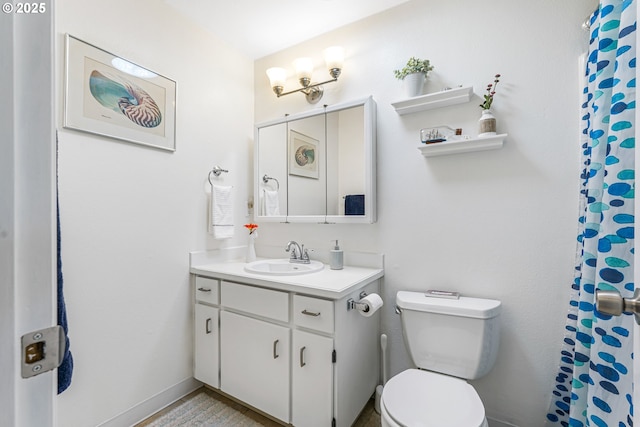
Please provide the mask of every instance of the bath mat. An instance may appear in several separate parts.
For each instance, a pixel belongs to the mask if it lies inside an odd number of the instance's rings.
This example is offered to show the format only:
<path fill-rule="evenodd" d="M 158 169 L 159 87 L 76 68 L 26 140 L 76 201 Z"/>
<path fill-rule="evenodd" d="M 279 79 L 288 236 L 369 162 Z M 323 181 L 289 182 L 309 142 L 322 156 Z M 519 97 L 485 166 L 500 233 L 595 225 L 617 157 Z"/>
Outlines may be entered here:
<path fill-rule="evenodd" d="M 251 419 L 235 409 L 215 399 L 203 392 L 201 392 L 182 404 L 176 407 L 147 425 L 147 427 L 198 427 L 229 426 L 248 427 L 261 426 L 263 425 Z"/>

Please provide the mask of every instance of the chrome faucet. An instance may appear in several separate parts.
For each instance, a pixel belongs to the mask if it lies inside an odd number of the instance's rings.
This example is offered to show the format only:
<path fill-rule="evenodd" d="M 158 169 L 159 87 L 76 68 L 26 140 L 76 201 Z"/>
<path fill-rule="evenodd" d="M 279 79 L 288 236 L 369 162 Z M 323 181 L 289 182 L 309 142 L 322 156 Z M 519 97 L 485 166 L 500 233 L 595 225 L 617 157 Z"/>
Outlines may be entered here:
<path fill-rule="evenodd" d="M 291 252 L 290 259 L 289 257 L 289 262 L 294 263 L 298 263 L 309 264 L 310 261 L 307 249 L 304 248 L 304 245 L 300 245 L 295 241 L 288 241 L 285 251 L 287 252 Z M 293 245 L 293 250 L 290 249 Z"/>

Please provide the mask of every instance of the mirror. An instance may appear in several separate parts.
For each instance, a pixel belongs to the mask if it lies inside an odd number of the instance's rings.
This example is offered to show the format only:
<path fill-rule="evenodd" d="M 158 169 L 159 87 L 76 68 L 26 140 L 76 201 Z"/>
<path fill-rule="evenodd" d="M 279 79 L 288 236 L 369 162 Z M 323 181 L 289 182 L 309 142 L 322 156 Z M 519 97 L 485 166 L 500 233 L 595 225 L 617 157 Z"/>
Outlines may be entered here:
<path fill-rule="evenodd" d="M 295 115 L 257 125 L 255 132 L 255 182 L 256 220 L 265 222 L 372 223 L 376 221 L 375 202 L 375 103 L 371 97 L 357 101 L 326 107 L 321 110 Z"/>

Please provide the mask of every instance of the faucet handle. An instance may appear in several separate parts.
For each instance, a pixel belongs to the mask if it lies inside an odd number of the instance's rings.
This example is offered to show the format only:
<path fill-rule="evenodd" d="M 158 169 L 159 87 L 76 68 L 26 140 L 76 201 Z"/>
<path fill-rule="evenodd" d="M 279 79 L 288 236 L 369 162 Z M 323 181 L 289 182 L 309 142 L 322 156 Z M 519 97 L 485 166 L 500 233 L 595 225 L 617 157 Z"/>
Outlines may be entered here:
<path fill-rule="evenodd" d="M 296 259 L 296 255 L 295 246 L 292 251 L 291 249 L 288 245 L 287 248 L 285 250 L 286 252 L 290 252 L 290 259 Z"/>
<path fill-rule="evenodd" d="M 286 252 L 290 252 L 290 260 L 297 260 L 298 258 L 297 259 L 296 249 L 297 243 L 293 241 L 290 241 L 287 245 L 285 249 Z M 295 244 L 295 246 L 292 247 L 293 244 Z"/>
<path fill-rule="evenodd" d="M 301 248 L 301 253 L 302 251 L 300 258 L 302 260 L 308 261 L 309 259 L 309 257 L 308 250 L 304 248 L 304 245 L 302 245 Z"/>

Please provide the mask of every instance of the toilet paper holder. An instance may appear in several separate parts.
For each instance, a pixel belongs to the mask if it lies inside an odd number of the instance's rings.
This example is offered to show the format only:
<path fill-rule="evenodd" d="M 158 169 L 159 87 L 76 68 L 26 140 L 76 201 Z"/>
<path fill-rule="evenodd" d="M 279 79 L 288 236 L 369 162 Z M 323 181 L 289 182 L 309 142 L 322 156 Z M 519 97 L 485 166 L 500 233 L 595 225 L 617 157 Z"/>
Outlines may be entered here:
<path fill-rule="evenodd" d="M 356 309 L 360 311 L 367 312 L 369 311 L 369 305 L 365 303 L 357 302 L 352 298 L 347 299 L 347 311 L 350 311 L 352 309 Z M 359 298 L 361 299 L 367 296 L 367 292 L 363 291 L 359 294 Z"/>

